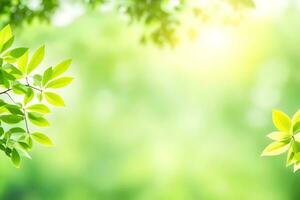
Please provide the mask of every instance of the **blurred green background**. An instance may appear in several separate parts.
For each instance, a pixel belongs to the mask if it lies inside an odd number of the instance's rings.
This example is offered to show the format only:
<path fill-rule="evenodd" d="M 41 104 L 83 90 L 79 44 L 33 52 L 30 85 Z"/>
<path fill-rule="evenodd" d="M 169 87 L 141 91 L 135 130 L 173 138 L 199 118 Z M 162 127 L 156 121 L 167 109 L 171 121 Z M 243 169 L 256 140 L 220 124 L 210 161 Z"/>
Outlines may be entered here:
<path fill-rule="evenodd" d="M 278 108 L 292 115 L 300 106 L 300 37 L 300 5 L 284 8 L 280 3 L 278 11 L 274 5 L 274 12 L 243 19 L 238 25 L 234 26 L 204 24 L 200 29 L 200 33 L 194 41 L 182 41 L 175 49 L 165 48 L 158 48 L 153 45 L 141 45 L 138 40 L 143 27 L 137 26 L 130 26 L 113 12 L 102 13 L 97 11 L 89 11 L 65 26 L 53 26 L 37 21 L 16 31 L 18 44 L 35 48 L 46 43 L 46 59 L 45 66 L 55 64 L 68 57 L 73 59 L 70 75 L 75 77 L 74 83 L 62 92 L 67 105 L 65 109 L 58 109 L 50 115 L 51 127 L 44 130 L 55 141 L 55 147 L 48 149 L 36 146 L 32 153 L 33 160 L 24 160 L 20 169 L 15 169 L 3 155 L 0 161 L 0 199 L 13 200 L 180 200 L 298 200 L 300 196 L 300 175 L 285 167 L 285 157 L 261 158 L 260 153 L 269 142 L 265 135 L 274 130 L 271 119 L 271 108 Z"/>

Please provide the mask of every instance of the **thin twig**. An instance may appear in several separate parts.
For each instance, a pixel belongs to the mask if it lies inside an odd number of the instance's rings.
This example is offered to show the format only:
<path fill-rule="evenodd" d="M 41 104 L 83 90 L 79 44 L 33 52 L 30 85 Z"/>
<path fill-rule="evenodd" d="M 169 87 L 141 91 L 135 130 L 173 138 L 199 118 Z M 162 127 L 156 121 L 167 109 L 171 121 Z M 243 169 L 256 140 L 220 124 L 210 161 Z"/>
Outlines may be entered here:
<path fill-rule="evenodd" d="M 4 93 L 9 97 L 14 104 L 17 104 L 8 92 Z"/>
<path fill-rule="evenodd" d="M 13 89 L 10 88 L 4 91 L 0 92 L 0 94 L 4 94 L 10 91 L 11 90 Z"/>
<path fill-rule="evenodd" d="M 24 119 L 27 133 L 29 134 L 30 133 L 27 119 L 27 115 L 25 114 L 27 114 L 25 109 L 23 108 L 24 115 Z"/>
<path fill-rule="evenodd" d="M 26 86 L 36 90 L 40 92 L 42 92 L 42 90 L 36 87 L 32 86 L 28 84 L 26 84 Z"/>

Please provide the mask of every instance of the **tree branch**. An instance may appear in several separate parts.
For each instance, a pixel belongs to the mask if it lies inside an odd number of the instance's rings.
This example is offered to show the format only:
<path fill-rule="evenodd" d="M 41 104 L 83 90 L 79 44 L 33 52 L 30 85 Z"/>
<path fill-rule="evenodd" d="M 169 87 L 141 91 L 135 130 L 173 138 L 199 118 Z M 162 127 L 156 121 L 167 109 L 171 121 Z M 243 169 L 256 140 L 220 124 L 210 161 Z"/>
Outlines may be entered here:
<path fill-rule="evenodd" d="M 32 86 L 28 84 L 26 84 L 26 86 L 36 90 L 40 92 L 42 92 L 42 90 L 36 87 Z"/>
<path fill-rule="evenodd" d="M 4 91 L 0 92 L 0 96 L 2 94 L 4 94 L 12 90 L 10 87 L 9 89 L 8 89 Z"/>

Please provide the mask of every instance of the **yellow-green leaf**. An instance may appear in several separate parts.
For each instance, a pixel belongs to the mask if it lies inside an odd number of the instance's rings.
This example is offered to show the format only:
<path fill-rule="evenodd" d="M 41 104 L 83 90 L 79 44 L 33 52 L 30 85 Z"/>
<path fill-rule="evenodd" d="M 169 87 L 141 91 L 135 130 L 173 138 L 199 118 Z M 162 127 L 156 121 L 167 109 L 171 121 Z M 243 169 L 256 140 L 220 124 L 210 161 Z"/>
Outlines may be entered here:
<path fill-rule="evenodd" d="M 300 121 L 300 110 L 298 110 L 293 116 L 292 121 L 294 125 L 296 122 Z"/>
<path fill-rule="evenodd" d="M 1 46 L 6 42 L 12 37 L 12 31 L 10 25 L 6 25 L 0 32 L 0 44 Z"/>
<path fill-rule="evenodd" d="M 53 143 L 50 138 L 42 133 L 36 132 L 35 132 L 31 134 L 31 137 L 37 142 L 47 147 L 49 147 L 53 146 Z"/>
<path fill-rule="evenodd" d="M 28 60 L 28 49 L 18 60 L 18 61 L 17 65 L 21 72 L 24 74 L 26 73 L 26 69 Z"/>
<path fill-rule="evenodd" d="M 38 126 L 44 127 L 45 126 L 49 126 L 49 122 L 43 117 L 40 114 L 36 113 L 29 112 L 28 115 L 29 120 L 34 124 Z"/>
<path fill-rule="evenodd" d="M 26 109 L 30 111 L 39 113 L 43 114 L 50 113 L 50 110 L 46 105 L 42 104 L 35 104 L 33 105 L 32 105 L 26 108 Z"/>
<path fill-rule="evenodd" d="M 289 142 L 287 141 L 281 141 L 279 142 L 274 142 L 268 145 L 264 150 L 262 154 L 262 156 L 272 156 L 281 154 L 288 150 L 288 149 L 290 146 Z"/>
<path fill-rule="evenodd" d="M 53 71 L 52 78 L 54 78 L 60 75 L 66 71 L 69 67 L 71 65 L 72 61 L 73 60 L 70 59 L 63 61 L 53 68 Z"/>
<path fill-rule="evenodd" d="M 71 77 L 63 77 L 61 78 L 60 78 L 53 80 L 46 85 L 46 88 L 59 88 L 64 87 L 71 83 L 73 80 L 73 78 Z"/>
<path fill-rule="evenodd" d="M 273 120 L 273 122 L 276 128 L 281 131 L 284 132 L 289 132 L 291 127 L 291 121 L 289 117 L 284 113 L 280 111 L 276 110 L 273 110 L 272 116 Z"/>
<path fill-rule="evenodd" d="M 288 166 L 294 163 L 296 161 L 293 159 L 295 154 L 293 151 L 293 148 L 289 148 L 288 154 L 287 157 L 286 166 Z"/>
<path fill-rule="evenodd" d="M 64 106 L 65 104 L 63 99 L 58 95 L 54 93 L 50 92 L 44 92 L 45 97 L 48 103 L 53 105 L 56 106 Z"/>
<path fill-rule="evenodd" d="M 39 67 L 38 66 L 42 61 L 44 57 L 45 50 L 45 46 L 44 45 L 42 46 L 36 50 L 36 51 L 33 55 L 28 65 L 27 72 L 27 74 L 29 74 L 35 69 L 37 68 L 35 67 Z"/>
<path fill-rule="evenodd" d="M 269 134 L 266 136 L 273 140 L 280 141 L 285 140 L 291 138 L 292 135 L 290 133 L 286 132 L 273 132 Z"/>
<path fill-rule="evenodd" d="M 298 133 L 294 135 L 294 139 L 298 142 L 300 142 L 300 133 Z"/>

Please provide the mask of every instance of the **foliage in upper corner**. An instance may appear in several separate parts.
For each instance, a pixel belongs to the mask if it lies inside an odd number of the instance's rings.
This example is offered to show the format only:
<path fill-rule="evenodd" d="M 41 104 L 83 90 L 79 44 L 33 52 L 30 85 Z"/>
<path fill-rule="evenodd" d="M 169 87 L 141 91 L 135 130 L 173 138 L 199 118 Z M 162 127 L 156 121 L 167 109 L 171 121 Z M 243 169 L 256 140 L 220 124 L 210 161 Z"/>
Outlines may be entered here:
<path fill-rule="evenodd" d="M 186 20 L 181 20 L 180 15 L 188 5 L 192 5 L 192 9 L 195 16 L 205 21 L 214 16 L 219 16 L 224 11 L 220 10 L 214 10 L 212 11 L 205 6 L 202 7 L 202 3 L 197 0 L 146 0 L 74 0 L 70 3 L 80 3 L 84 7 L 90 7 L 94 8 L 99 6 L 116 9 L 122 16 L 125 15 L 130 19 L 130 22 L 139 23 L 143 24 L 145 28 L 140 39 L 142 43 L 151 42 L 159 46 L 163 46 L 167 45 L 174 46 L 178 43 L 179 37 L 177 32 L 181 23 L 185 23 Z M 52 17 L 57 10 L 61 7 L 62 1 L 56 0 L 40 0 L 36 6 L 30 6 L 26 0 L 17 0 L 13 1 L 9 0 L 2 0 L 0 7 L 0 26 L 4 24 L 22 25 L 25 22 L 30 22 L 37 18 L 41 20 L 50 22 Z M 204 4 L 210 4 L 214 9 L 224 7 L 227 11 L 228 5 L 238 10 L 245 8 L 253 8 L 255 5 L 253 0 L 219 0 L 215 1 L 208 1 Z"/>
<path fill-rule="evenodd" d="M 4 152 L 12 161 L 16 167 L 20 167 L 21 155 L 31 159 L 29 152 L 32 149 L 34 141 L 45 146 L 52 146 L 53 144 L 50 138 L 38 130 L 35 130 L 35 126 L 42 127 L 49 126 L 49 122 L 45 117 L 46 114 L 50 113 L 50 109 L 46 103 L 55 106 L 64 106 L 64 101 L 61 96 L 54 92 L 55 89 L 61 88 L 66 86 L 72 82 L 73 78 L 68 76 L 61 76 L 70 66 L 72 60 L 65 60 L 53 67 L 49 67 L 41 74 L 36 74 L 35 71 L 40 65 L 44 57 L 45 49 L 43 45 L 35 51 L 30 58 L 28 48 L 21 47 L 13 48 L 9 48 L 12 46 L 14 39 L 10 26 L 6 25 L 0 32 L 0 150 Z"/>
<path fill-rule="evenodd" d="M 273 110 L 272 116 L 274 125 L 278 129 L 266 136 L 274 141 L 266 147 L 263 152 L 261 156 L 273 156 L 285 153 L 287 150 L 287 157 L 286 166 L 294 165 L 294 173 L 300 168 L 300 110 L 293 115 L 292 119 L 283 112 L 277 110 Z"/>

